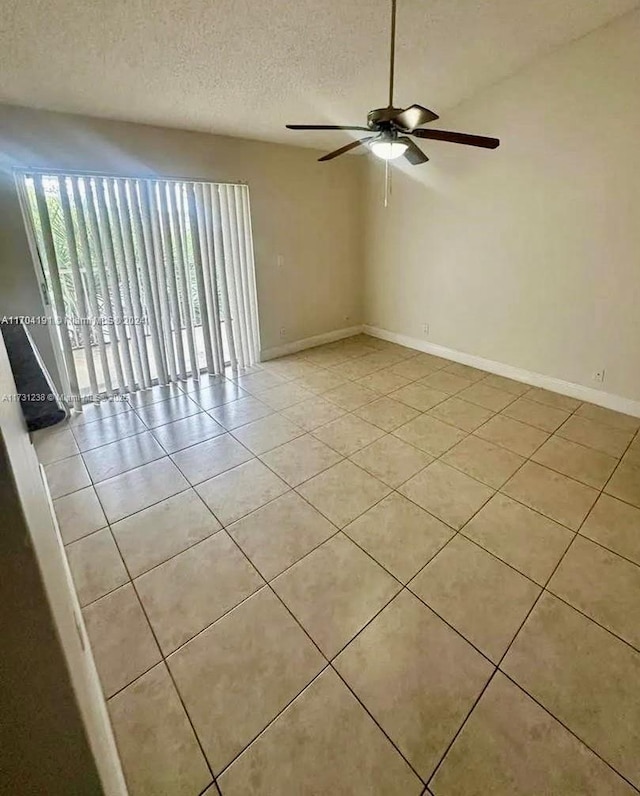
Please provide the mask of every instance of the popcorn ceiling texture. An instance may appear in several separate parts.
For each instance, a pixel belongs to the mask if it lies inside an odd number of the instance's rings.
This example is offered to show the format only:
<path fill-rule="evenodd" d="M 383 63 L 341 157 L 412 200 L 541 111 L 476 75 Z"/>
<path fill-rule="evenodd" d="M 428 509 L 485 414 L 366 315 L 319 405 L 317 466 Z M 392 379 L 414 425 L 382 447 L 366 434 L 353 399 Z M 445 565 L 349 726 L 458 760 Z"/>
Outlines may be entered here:
<path fill-rule="evenodd" d="M 0 102 L 309 146 L 340 144 L 340 134 L 296 134 L 284 129 L 285 122 L 318 122 L 355 123 L 363 121 L 368 110 L 386 103 L 389 0 L 189 0 L 91 0 L 4 0 L 0 33 Z M 478 2 L 467 0 L 400 0 L 398 9 L 397 102 L 402 105 L 419 102 L 442 112 L 486 86 L 506 77 L 548 50 L 581 36 L 636 6 L 636 0 L 540 0 L 530 3 L 497 0 Z"/>

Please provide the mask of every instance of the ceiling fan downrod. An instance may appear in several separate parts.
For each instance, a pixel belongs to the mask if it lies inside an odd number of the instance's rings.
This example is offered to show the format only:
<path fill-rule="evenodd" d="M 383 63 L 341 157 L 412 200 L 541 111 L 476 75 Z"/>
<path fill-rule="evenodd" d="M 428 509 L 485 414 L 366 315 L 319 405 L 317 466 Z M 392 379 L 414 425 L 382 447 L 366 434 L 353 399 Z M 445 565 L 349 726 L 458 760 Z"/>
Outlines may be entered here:
<path fill-rule="evenodd" d="M 389 81 L 389 96 L 388 107 L 393 109 L 393 93 L 394 83 L 395 61 L 395 48 L 397 0 L 391 0 L 391 24 L 390 47 L 390 58 Z"/>

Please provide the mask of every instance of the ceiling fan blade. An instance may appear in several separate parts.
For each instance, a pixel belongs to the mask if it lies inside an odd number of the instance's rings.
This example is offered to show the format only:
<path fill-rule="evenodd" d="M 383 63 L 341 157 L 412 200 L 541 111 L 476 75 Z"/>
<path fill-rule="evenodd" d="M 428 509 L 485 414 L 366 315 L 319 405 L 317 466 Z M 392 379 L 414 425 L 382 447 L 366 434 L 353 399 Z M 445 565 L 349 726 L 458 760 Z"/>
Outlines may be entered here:
<path fill-rule="evenodd" d="M 413 141 L 407 137 L 401 137 L 397 139 L 399 142 L 406 143 L 408 147 L 403 156 L 411 165 L 419 165 L 428 161 L 429 159 Z"/>
<path fill-rule="evenodd" d="M 500 143 L 499 139 L 475 135 L 442 130 L 428 129 L 416 129 L 411 132 L 411 135 L 424 139 L 437 140 L 485 148 L 494 149 L 498 147 Z"/>
<path fill-rule="evenodd" d="M 415 104 L 398 113 L 392 120 L 398 126 L 406 130 L 412 130 L 423 124 L 436 120 L 440 117 L 432 111 L 417 104 Z"/>
<path fill-rule="evenodd" d="M 287 124 L 285 128 L 295 130 L 356 130 L 367 131 L 371 128 L 360 126 L 351 126 L 329 125 L 305 125 Z"/>
<path fill-rule="evenodd" d="M 369 136 L 358 140 L 352 141 L 344 146 L 318 159 L 320 162 L 330 160 L 357 147 L 370 140 L 374 136 Z"/>

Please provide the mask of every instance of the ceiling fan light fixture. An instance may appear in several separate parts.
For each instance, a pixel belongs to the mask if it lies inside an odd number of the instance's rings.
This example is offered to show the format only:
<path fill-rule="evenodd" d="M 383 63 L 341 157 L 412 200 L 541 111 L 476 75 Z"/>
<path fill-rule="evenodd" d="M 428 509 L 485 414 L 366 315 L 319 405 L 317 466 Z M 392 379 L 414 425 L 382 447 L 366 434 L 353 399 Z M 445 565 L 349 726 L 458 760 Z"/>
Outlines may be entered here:
<path fill-rule="evenodd" d="M 401 141 L 375 140 L 370 145 L 371 152 L 381 159 L 387 161 L 396 159 L 404 155 L 408 147 L 407 143 Z"/>
<path fill-rule="evenodd" d="M 393 99 L 395 60 L 396 20 L 397 0 L 391 0 L 391 25 L 389 71 L 389 86 L 388 105 L 383 108 L 376 108 L 367 113 L 367 127 L 352 125 L 287 125 L 289 129 L 308 130 L 343 130 L 369 132 L 368 136 L 357 139 L 319 158 L 320 162 L 328 161 L 362 146 L 367 146 L 373 155 L 386 162 L 404 157 L 410 165 L 415 166 L 428 162 L 429 158 L 413 140 L 413 137 L 491 149 L 498 147 L 500 143 L 499 139 L 424 127 L 420 126 L 439 119 L 438 115 L 431 110 L 415 103 L 404 109 L 395 107 Z"/>

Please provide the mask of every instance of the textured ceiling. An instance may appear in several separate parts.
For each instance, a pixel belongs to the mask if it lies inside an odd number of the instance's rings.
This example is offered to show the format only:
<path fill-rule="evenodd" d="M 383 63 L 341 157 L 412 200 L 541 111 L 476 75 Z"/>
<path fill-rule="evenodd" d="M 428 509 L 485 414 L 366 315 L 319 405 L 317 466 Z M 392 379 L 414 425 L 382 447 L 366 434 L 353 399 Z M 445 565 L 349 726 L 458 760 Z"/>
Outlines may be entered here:
<path fill-rule="evenodd" d="M 307 134 L 285 131 L 284 123 L 363 123 L 368 109 L 386 104 L 390 0 L 145 0 L 0 0 L 0 101 L 9 103 L 303 145 L 340 145 L 341 133 Z M 507 76 L 547 50 L 579 37 L 638 5 L 636 0 L 399 0 L 396 81 L 396 106 L 418 102 L 442 113 L 481 88 Z"/>

